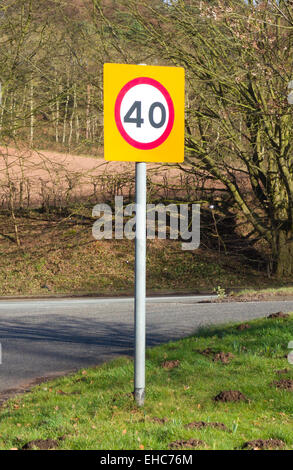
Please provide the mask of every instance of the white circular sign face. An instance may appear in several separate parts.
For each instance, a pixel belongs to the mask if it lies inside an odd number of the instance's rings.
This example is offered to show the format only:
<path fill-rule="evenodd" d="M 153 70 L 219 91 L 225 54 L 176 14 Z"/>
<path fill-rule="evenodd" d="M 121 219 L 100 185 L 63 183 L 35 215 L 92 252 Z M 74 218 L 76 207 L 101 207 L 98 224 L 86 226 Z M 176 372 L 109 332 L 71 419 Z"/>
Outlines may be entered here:
<path fill-rule="evenodd" d="M 117 127 L 121 135 L 128 143 L 136 148 L 145 150 L 155 148 L 162 144 L 168 137 L 173 127 L 174 119 L 174 108 L 172 100 L 167 90 L 160 83 L 153 79 L 145 77 L 141 77 L 128 82 L 122 89 L 117 98 L 115 106 L 115 119 Z"/>

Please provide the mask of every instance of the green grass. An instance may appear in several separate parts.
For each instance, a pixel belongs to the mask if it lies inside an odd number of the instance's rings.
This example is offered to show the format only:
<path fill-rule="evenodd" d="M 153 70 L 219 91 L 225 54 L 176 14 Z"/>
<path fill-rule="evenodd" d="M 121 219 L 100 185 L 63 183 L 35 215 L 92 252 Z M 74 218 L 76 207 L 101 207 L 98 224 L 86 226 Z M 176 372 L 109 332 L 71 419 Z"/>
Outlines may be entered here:
<path fill-rule="evenodd" d="M 129 358 L 120 358 L 97 368 L 93 368 L 37 386 L 30 393 L 16 397 L 3 405 L 0 411 L 0 449 L 20 448 L 30 440 L 64 437 L 60 442 L 59 449 L 168 449 L 169 443 L 176 440 L 193 438 L 203 440 L 209 449 L 238 449 L 248 440 L 274 438 L 284 440 L 286 449 L 293 449 L 293 392 L 272 387 L 272 382 L 284 378 L 293 378 L 293 368 L 284 356 L 288 352 L 287 345 L 293 338 L 293 315 L 288 319 L 263 319 L 250 322 L 251 328 L 243 331 L 237 330 L 235 325 L 207 329 L 200 331 L 194 336 L 147 350 L 146 370 L 147 390 L 145 406 L 140 409 L 136 407 L 131 394 L 133 387 L 133 361 Z M 213 398 L 222 390 L 239 390 L 248 398 L 248 402 L 230 403 L 215 402 Z M 209 347 L 217 351 L 232 352 L 234 357 L 229 364 L 214 361 L 197 352 Z M 225 423 L 229 431 L 210 428 L 199 430 L 188 429 L 184 426 L 191 421 L 207 421 Z M 166 360 L 179 360 L 181 365 L 170 370 L 163 369 L 162 362 Z M 153 421 L 154 417 L 169 419 L 163 425 Z M 288 368 L 288 373 L 279 375 L 275 371 Z"/>
<path fill-rule="evenodd" d="M 237 292 L 233 292 L 229 294 L 233 296 L 234 297 L 239 297 L 246 296 L 244 297 L 266 296 L 292 296 L 293 294 L 293 286 L 287 287 L 283 286 L 285 287 L 276 287 L 278 288 L 271 287 L 263 289 L 243 289 Z"/>

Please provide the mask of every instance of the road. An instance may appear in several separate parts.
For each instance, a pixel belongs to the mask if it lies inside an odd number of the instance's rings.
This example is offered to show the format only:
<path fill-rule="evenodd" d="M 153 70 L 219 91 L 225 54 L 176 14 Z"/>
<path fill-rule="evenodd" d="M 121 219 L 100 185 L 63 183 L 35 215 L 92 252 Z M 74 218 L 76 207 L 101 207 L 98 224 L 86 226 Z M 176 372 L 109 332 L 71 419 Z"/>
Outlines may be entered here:
<path fill-rule="evenodd" d="M 2 363 L 0 367 L 0 392 L 25 386 L 38 377 L 51 376 L 102 363 L 118 355 L 133 355 L 133 298 L 95 299 L 81 299 L 0 301 L 0 340 L 2 347 Z M 189 335 L 201 327 L 213 324 L 219 324 L 233 321 L 237 322 L 265 316 L 270 313 L 281 311 L 286 312 L 293 311 L 293 301 L 210 303 L 200 303 L 209 297 L 188 296 L 168 297 L 147 298 L 147 344 L 150 346 Z"/>

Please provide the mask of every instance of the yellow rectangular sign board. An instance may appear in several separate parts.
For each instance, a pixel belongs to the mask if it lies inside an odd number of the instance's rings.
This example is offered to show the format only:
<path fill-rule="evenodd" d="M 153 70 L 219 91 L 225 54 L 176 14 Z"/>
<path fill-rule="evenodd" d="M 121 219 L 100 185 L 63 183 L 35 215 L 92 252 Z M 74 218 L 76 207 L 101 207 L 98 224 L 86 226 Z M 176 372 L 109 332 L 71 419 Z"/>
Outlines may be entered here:
<path fill-rule="evenodd" d="M 184 158 L 184 69 L 179 67 L 148 66 L 140 65 L 114 64 L 106 63 L 104 67 L 104 154 L 106 160 L 111 161 L 158 162 L 183 162 Z"/>

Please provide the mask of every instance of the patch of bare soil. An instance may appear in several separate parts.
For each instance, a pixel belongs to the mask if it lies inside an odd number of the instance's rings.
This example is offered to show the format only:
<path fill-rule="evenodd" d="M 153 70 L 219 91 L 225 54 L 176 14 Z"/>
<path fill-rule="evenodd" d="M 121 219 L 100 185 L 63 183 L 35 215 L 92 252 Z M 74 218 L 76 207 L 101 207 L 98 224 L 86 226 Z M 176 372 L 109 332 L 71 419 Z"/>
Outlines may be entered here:
<path fill-rule="evenodd" d="M 230 360 L 234 358 L 234 355 L 232 353 L 228 352 L 227 353 L 223 352 L 218 352 L 220 353 L 216 353 L 213 359 L 214 362 L 219 362 L 219 361 L 225 364 L 231 363 L 230 362 Z"/>
<path fill-rule="evenodd" d="M 162 418 L 155 417 L 151 418 L 151 421 L 155 423 L 162 424 L 166 424 L 169 420 L 169 419 L 165 417 L 163 418 Z"/>
<path fill-rule="evenodd" d="M 261 439 L 249 441 L 245 443 L 244 444 L 242 448 L 244 449 L 255 450 L 265 450 L 278 449 L 282 449 L 285 445 L 285 444 L 282 440 L 276 439 L 271 439 L 273 438 L 265 440 Z"/>
<path fill-rule="evenodd" d="M 229 391 L 222 391 L 217 395 L 214 397 L 214 401 L 227 402 L 231 402 L 248 401 L 248 399 L 239 391 L 227 390 Z"/>
<path fill-rule="evenodd" d="M 178 360 L 173 360 L 169 361 L 165 361 L 162 363 L 162 367 L 165 369 L 169 370 L 177 367 L 180 365 L 180 361 Z"/>
<path fill-rule="evenodd" d="M 279 375 L 284 374 L 286 374 L 290 372 L 289 369 L 285 368 L 285 369 L 278 370 L 275 372 Z"/>
<path fill-rule="evenodd" d="M 189 429 L 200 429 L 208 427 L 210 427 L 218 429 L 225 431 L 229 431 L 227 427 L 222 423 L 216 422 L 208 422 L 200 421 L 198 422 L 192 422 L 186 425 L 185 427 Z"/>
<path fill-rule="evenodd" d="M 45 450 L 49 450 L 57 448 L 59 445 L 60 441 L 64 439 L 65 438 L 59 438 L 58 440 L 48 439 L 42 440 L 44 439 L 39 439 L 31 441 L 25 444 L 22 448 L 22 450 L 32 450 L 38 448 L 36 449 Z"/>
<path fill-rule="evenodd" d="M 234 355 L 230 352 L 222 352 L 224 351 L 217 352 L 210 348 L 207 348 L 203 350 L 197 350 L 197 352 L 198 352 L 206 357 L 213 359 L 214 362 L 221 362 L 225 364 L 231 363 L 230 362 L 230 360 L 234 358 Z"/>
<path fill-rule="evenodd" d="M 280 312 L 273 313 L 267 316 L 269 317 L 266 318 L 270 319 L 281 318 L 289 318 L 289 314 L 286 314 L 280 311 Z"/>
<path fill-rule="evenodd" d="M 178 440 L 170 443 L 168 447 L 170 448 L 168 449 L 172 449 L 177 450 L 175 449 L 189 448 L 191 449 L 201 447 L 206 447 L 206 443 L 204 441 L 191 438 L 187 440 Z"/>
<path fill-rule="evenodd" d="M 274 386 L 280 389 L 293 391 L 293 380 L 291 379 L 283 379 L 279 381 L 274 381 L 272 384 L 272 386 Z"/>
<path fill-rule="evenodd" d="M 8 203 L 9 196 L 3 188 L 9 183 L 13 185 L 16 208 L 22 198 L 21 205 L 36 206 L 46 202 L 53 204 L 56 199 L 62 201 L 87 199 L 92 196 L 94 200 L 105 196 L 105 201 L 109 196 L 113 197 L 113 190 L 122 195 L 128 196 L 134 193 L 134 182 L 135 166 L 133 162 L 107 162 L 103 159 L 53 151 L 39 151 L 26 148 L 8 148 L 0 147 L 0 180 L 2 184 L 0 194 L 2 201 Z M 148 166 L 149 178 L 154 185 L 158 185 L 158 191 L 166 191 L 166 182 L 177 185 L 177 180 L 182 174 L 185 179 L 186 177 L 180 169 L 155 163 Z M 211 184 L 206 181 L 206 175 L 202 175 L 204 185 Z M 185 184 L 179 189 L 182 193 L 186 192 Z"/>
<path fill-rule="evenodd" d="M 244 323 L 242 324 L 241 324 L 237 326 L 237 330 L 241 331 L 251 328 L 251 325 L 247 324 L 249 323 Z"/>

